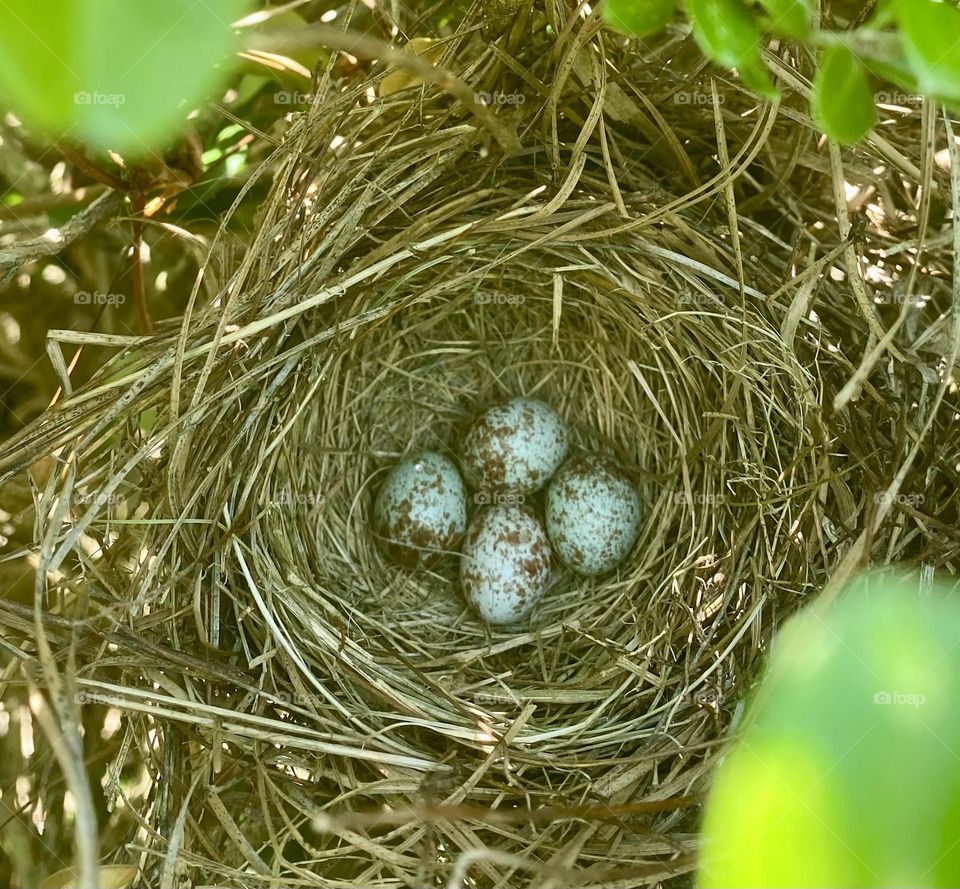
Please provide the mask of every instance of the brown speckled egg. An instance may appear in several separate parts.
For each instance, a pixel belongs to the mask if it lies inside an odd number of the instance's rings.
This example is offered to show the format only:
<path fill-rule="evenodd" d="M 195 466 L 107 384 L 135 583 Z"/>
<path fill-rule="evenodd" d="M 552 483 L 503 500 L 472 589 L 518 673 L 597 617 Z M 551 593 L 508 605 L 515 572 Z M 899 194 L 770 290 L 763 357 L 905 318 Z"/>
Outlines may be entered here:
<path fill-rule="evenodd" d="M 538 399 L 518 397 L 489 409 L 474 422 L 464 439 L 462 451 L 462 463 L 468 482 L 482 491 L 495 492 L 531 493 L 545 485 L 566 456 L 568 448 L 568 436 L 566 428 L 553 408 Z"/>
<path fill-rule="evenodd" d="M 531 510 L 522 506 L 500 505 L 483 509 L 474 518 L 465 538 L 461 560 L 461 579 L 465 594 L 482 618 L 492 624 L 510 624 L 527 616 L 541 598 L 548 584 L 550 575 L 551 547 L 547 536 L 539 520 Z"/>
<path fill-rule="evenodd" d="M 588 576 L 604 574 L 619 565 L 629 553 L 638 536 L 640 520 L 640 505 L 638 493 L 625 475 L 613 463 L 593 455 L 572 457 L 557 472 L 547 492 L 546 501 L 546 526 L 551 541 L 558 556 L 573 572 Z"/>
<path fill-rule="evenodd" d="M 423 452 L 403 460 L 392 469 L 378 494 L 374 508 L 374 529 L 383 550 L 394 562 L 411 568 L 432 564 L 444 554 L 454 549 L 463 535 L 466 525 L 466 496 L 462 481 L 455 465 L 447 458 L 435 452 Z"/>

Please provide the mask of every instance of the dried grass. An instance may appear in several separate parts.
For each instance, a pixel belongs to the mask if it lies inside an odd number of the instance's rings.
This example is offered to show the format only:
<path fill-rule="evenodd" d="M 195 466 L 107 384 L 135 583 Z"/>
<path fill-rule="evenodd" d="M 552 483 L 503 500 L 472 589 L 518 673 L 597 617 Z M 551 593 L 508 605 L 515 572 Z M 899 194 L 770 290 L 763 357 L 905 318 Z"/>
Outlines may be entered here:
<path fill-rule="evenodd" d="M 949 182 L 915 145 L 916 115 L 840 159 L 823 146 L 792 92 L 781 107 L 758 106 L 732 82 L 679 82 L 692 48 L 675 33 L 642 53 L 577 15 L 550 6 L 554 39 L 526 3 L 499 44 L 484 43 L 470 17 L 448 41 L 440 63 L 480 90 L 523 96 L 494 115 L 525 147 L 505 157 L 493 135 L 444 92 L 427 86 L 372 100 L 367 76 L 347 84 L 324 77 L 311 112 L 296 119 L 274 159 L 275 185 L 249 249 L 215 304 L 201 304 L 148 340 L 59 333 L 55 340 L 120 346 L 99 377 L 51 411 L 0 454 L 8 475 L 47 454 L 59 454 L 38 513 L 38 596 L 35 616 L 6 603 L 0 617 L 20 651 L 6 678 L 26 667 L 67 684 L 51 701 L 68 741 L 77 724 L 69 695 L 124 711 L 127 757 L 143 757 L 152 783 L 113 862 L 139 861 L 150 883 L 177 878 L 229 886 L 643 886 L 686 874 L 695 866 L 697 810 L 723 735 L 751 684 L 773 629 L 851 561 L 916 559 L 953 570 L 958 566 L 956 384 L 948 390 L 951 350 L 895 337 L 863 365 L 895 318 L 868 293 L 930 292 L 925 343 L 952 336 L 952 258 L 944 245 L 917 256 L 897 225 L 924 239 L 908 200 L 921 180 L 931 201 L 949 204 Z M 496 397 L 524 393 L 549 400 L 572 425 L 576 445 L 611 452 L 636 472 L 646 512 L 633 558 L 613 577 L 587 581 L 563 574 L 529 627 L 485 627 L 462 603 L 453 562 L 414 574 L 385 564 L 370 533 L 371 497 L 385 468 L 416 448 L 451 451 L 473 412 Z M 836 196 L 845 183 L 875 183 L 890 217 L 836 230 Z M 839 271 L 857 253 L 883 269 L 883 250 L 901 264 L 866 284 Z M 789 84 L 803 90 L 803 66 L 771 58 Z M 28 641 L 36 624 L 49 652 Z M 678 88 L 697 101 L 673 103 Z"/>

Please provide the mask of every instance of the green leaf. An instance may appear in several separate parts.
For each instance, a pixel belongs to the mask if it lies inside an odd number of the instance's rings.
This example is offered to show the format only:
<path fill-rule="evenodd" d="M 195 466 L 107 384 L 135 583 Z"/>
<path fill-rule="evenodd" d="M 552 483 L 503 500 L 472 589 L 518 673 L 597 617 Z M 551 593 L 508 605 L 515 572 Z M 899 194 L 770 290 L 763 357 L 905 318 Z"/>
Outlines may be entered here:
<path fill-rule="evenodd" d="M 879 0 L 869 20 L 870 27 L 881 29 L 893 25 L 895 21 L 894 0 Z"/>
<path fill-rule="evenodd" d="M 762 35 L 751 11 L 742 0 L 687 0 L 687 11 L 693 25 L 695 39 L 705 54 L 715 62 L 730 68 L 737 68 L 746 84 L 764 96 L 773 96 L 776 92 L 768 74 L 761 61 L 760 48 L 762 44 Z"/>
<path fill-rule="evenodd" d="M 919 85 L 911 69 L 904 59 L 898 59 L 887 61 L 879 61 L 875 59 L 861 59 L 862 64 L 869 73 L 885 80 L 907 92 L 911 98 L 919 96 L 921 92 Z"/>
<path fill-rule="evenodd" d="M 702 888 L 737 886 L 895 886 L 960 887 L 960 760 L 956 746 L 960 733 L 960 648 L 957 644 L 960 608 L 956 585 L 922 591 L 920 579 L 870 575 L 842 593 L 828 609 L 799 614 L 778 635 L 759 695 L 749 704 L 742 730 L 717 772 L 705 812 L 701 868 L 697 885 Z"/>
<path fill-rule="evenodd" d="M 42 0 L 5 0 L 0 38 L 0 93 L 4 102 L 21 117 L 55 136 L 90 142 L 129 155 L 141 154 L 170 139 L 192 106 L 204 99 L 222 77 L 216 66 L 227 59 L 236 46 L 231 22 L 243 12 L 245 0 Z"/>
<path fill-rule="evenodd" d="M 611 27 L 626 34 L 638 36 L 646 36 L 658 32 L 673 18 L 676 8 L 675 0 L 606 0 L 601 9 L 603 19 Z"/>
<path fill-rule="evenodd" d="M 288 10 L 284 12 L 271 15 L 256 26 L 258 31 L 265 33 L 287 34 L 308 28 L 310 23 L 296 11 Z M 285 54 L 312 70 L 319 60 L 327 57 L 329 51 L 319 46 L 314 46 L 290 51 Z"/>
<path fill-rule="evenodd" d="M 263 91 L 264 87 L 272 82 L 270 78 L 257 74 L 244 74 L 239 80 L 235 88 L 237 93 L 233 103 L 232 108 L 244 108 L 247 104 L 251 102 Z"/>
<path fill-rule="evenodd" d="M 876 121 L 876 109 L 874 97 L 864 68 L 855 55 L 845 45 L 837 44 L 824 51 L 813 85 L 812 105 L 814 116 L 818 124 L 829 137 L 842 144 L 854 144 L 870 131 Z"/>
<path fill-rule="evenodd" d="M 811 33 L 812 11 L 809 0 L 759 0 L 771 18 L 769 25 L 771 30 L 799 40 L 805 40 Z"/>
<path fill-rule="evenodd" d="M 761 39 L 760 33 L 750 9 L 740 0 L 687 0 L 687 10 L 693 26 L 695 39 L 705 54 L 713 60 L 728 67 L 734 67 L 758 53 Z"/>
<path fill-rule="evenodd" d="M 926 93 L 952 99 L 960 98 L 960 10 L 950 5 L 932 0 L 897 0 L 896 13 L 906 54 L 922 90 Z"/>
<path fill-rule="evenodd" d="M 769 72 L 759 58 L 744 61 L 737 67 L 737 71 L 742 81 L 756 93 L 769 99 L 775 98 L 778 92 L 771 79 Z"/>

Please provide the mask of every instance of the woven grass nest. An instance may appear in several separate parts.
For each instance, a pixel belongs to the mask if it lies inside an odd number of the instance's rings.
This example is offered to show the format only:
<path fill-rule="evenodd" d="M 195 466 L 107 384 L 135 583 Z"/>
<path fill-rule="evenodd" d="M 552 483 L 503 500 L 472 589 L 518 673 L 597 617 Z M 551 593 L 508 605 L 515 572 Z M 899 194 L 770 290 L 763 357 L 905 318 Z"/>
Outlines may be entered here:
<path fill-rule="evenodd" d="M 295 116 L 276 154 L 274 193 L 225 287 L 210 300 L 199 287 L 187 315 L 147 340 L 110 339 L 117 357 L 6 450 L 7 469 L 56 453 L 38 533 L 41 566 L 60 580 L 43 591 L 50 672 L 91 707 L 119 707 L 129 741 L 122 757 L 142 757 L 153 789 L 118 804 L 112 861 L 138 863 L 148 883 L 248 886 L 635 886 L 685 880 L 695 865 L 697 813 L 723 733 L 735 719 L 774 628 L 834 575 L 911 447 L 929 434 L 907 435 L 894 373 L 919 377 L 919 359 L 885 357 L 893 370 L 833 406 L 891 319 L 843 275 L 848 230 L 829 231 L 837 176 L 868 183 L 882 153 L 895 189 L 908 190 L 913 134 L 893 128 L 838 167 L 790 96 L 804 80 L 782 61 L 787 106 L 765 107 L 731 83 L 683 82 L 665 62 L 692 50 L 682 33 L 642 52 L 569 9 L 555 22 L 525 5 L 501 37 L 482 36 L 476 10 L 444 41 L 438 64 L 487 94 L 524 97 L 471 114 L 446 82 L 376 97 L 381 66 L 346 81 L 320 77 L 312 110 Z M 610 453 L 634 475 L 644 505 L 640 541 L 616 573 L 589 581 L 563 572 L 527 625 L 490 628 L 464 604 L 454 559 L 414 572 L 387 563 L 372 534 L 372 501 L 387 468 L 425 447 L 454 455 L 469 419 L 494 400 L 523 393 L 549 401 L 571 427 L 574 447 Z M 871 535 L 884 560 L 922 556 L 953 565 L 957 544 L 906 512 Z M 946 476 L 924 472 L 927 510 L 947 521 L 957 510 Z M 895 239 L 867 225 L 859 249 L 881 250 Z M 5 624 L 26 635 L 31 623 L 6 611 Z M 671 100 L 680 89 L 712 103 Z M 925 272 L 933 281 L 944 267 L 930 257 Z"/>

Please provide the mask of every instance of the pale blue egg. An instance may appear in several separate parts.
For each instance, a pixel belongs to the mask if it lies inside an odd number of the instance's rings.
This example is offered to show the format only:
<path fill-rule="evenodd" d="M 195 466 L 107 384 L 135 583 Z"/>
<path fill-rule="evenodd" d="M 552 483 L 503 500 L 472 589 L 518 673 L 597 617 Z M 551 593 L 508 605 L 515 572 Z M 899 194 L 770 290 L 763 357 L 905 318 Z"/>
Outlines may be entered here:
<path fill-rule="evenodd" d="M 461 460 L 468 482 L 482 493 L 494 495 L 502 492 L 531 493 L 545 485 L 566 456 L 568 449 L 568 431 L 554 409 L 541 400 L 519 397 L 489 408 L 473 423 L 464 440 Z"/>
<path fill-rule="evenodd" d="M 573 457 L 559 469 L 548 489 L 546 499 L 546 524 L 549 537 L 558 556 L 575 573 L 587 576 L 604 574 L 614 569 L 627 557 L 638 536 L 640 524 L 640 501 L 637 492 L 626 476 L 610 462 L 596 455 Z"/>
<path fill-rule="evenodd" d="M 524 506 L 500 505 L 482 509 L 474 518 L 465 538 L 461 560 L 461 581 L 467 598 L 483 619 L 492 624 L 510 624 L 527 617 L 543 595 L 550 580 L 551 546 L 544 528 L 532 510 Z"/>
<path fill-rule="evenodd" d="M 453 462 L 437 452 L 422 452 L 400 462 L 389 473 L 377 496 L 374 508 L 374 526 L 377 537 L 383 549 L 392 560 L 408 568 L 432 564 L 441 556 L 456 548 L 466 528 L 466 493 L 459 473 Z"/>

